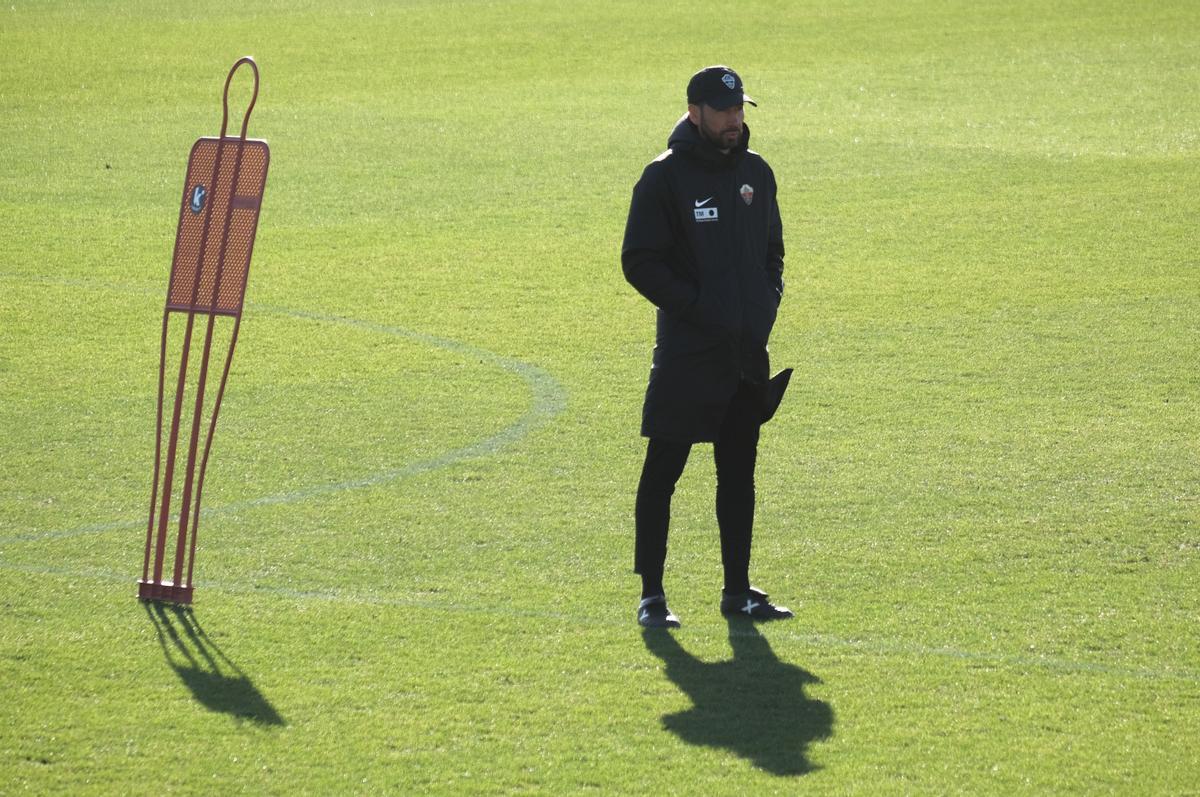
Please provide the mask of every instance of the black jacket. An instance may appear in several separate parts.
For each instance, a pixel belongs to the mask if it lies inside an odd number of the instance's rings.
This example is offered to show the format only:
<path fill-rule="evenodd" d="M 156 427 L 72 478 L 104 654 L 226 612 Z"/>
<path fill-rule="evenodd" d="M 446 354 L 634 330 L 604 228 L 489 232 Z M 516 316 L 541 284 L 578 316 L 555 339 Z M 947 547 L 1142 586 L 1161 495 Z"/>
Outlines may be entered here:
<path fill-rule="evenodd" d="M 622 264 L 626 279 L 658 308 L 653 362 L 643 409 L 642 435 L 684 442 L 715 441 L 727 406 L 742 380 L 762 389 L 765 403 L 769 370 L 767 344 L 782 294 L 784 249 L 774 174 L 762 157 L 747 148 L 750 130 L 745 128 L 741 142 L 726 155 L 704 139 L 685 116 L 669 135 L 669 149 L 648 165 L 634 188 L 622 250 Z"/>

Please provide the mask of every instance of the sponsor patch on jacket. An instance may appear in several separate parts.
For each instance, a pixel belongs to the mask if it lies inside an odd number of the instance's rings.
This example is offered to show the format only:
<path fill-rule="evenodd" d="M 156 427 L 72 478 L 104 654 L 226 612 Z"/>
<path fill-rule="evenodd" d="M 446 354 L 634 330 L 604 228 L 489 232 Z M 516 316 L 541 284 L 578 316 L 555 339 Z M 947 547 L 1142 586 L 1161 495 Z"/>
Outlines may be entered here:
<path fill-rule="evenodd" d="M 714 206 L 712 207 L 700 207 L 694 209 L 694 218 L 696 222 L 709 222 L 718 220 L 718 208 Z"/>

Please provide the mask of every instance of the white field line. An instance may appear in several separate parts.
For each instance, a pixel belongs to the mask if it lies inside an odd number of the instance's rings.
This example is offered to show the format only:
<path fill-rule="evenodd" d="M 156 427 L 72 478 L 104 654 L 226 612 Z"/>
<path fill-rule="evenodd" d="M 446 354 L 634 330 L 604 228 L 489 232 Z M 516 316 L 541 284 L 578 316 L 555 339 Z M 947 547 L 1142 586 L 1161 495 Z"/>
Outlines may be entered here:
<path fill-rule="evenodd" d="M 1095 675 L 1120 680 L 1175 681 L 1200 684 L 1200 671 L 1179 667 L 1143 667 L 1076 660 L 1062 657 L 965 650 L 948 646 L 927 645 L 891 639 L 866 637 L 848 638 L 833 635 L 792 631 L 793 623 L 768 624 L 770 641 L 785 641 L 820 650 L 845 650 L 865 656 L 920 659 L 943 658 L 1016 670 L 1031 670 L 1064 675 Z M 623 605 L 604 614 L 591 616 L 544 610 L 524 609 L 507 606 L 440 601 L 428 598 L 409 598 L 368 591 L 337 589 L 306 589 L 249 584 L 236 581 L 201 581 L 196 584 L 198 590 L 303 602 L 307 601 L 370 607 L 396 607 L 426 611 L 552 621 L 637 632 L 631 608 Z M 84 570 L 0 562 L 0 569 L 30 574 L 128 585 L 131 604 L 136 597 L 133 576 L 96 569 Z M 730 629 L 726 622 L 688 622 L 686 628 L 674 633 L 685 637 L 696 631 L 706 635 L 716 632 L 728 636 L 759 636 L 759 631 Z"/>
<path fill-rule="evenodd" d="M 532 394 L 529 408 L 517 421 L 492 436 L 432 458 L 346 481 L 315 485 L 295 491 L 266 496 L 201 511 L 206 518 L 262 505 L 293 503 L 320 496 L 377 485 L 444 467 L 463 460 L 491 455 L 521 439 L 562 412 L 566 405 L 566 390 L 544 369 L 457 341 L 364 320 L 248 303 L 253 309 L 322 323 L 339 324 L 409 339 L 477 359 L 515 374 L 525 381 Z M 775 628 L 770 636 L 824 649 L 847 649 L 870 655 L 884 656 L 941 657 L 1021 669 L 1041 669 L 1055 672 L 1093 674 L 1130 679 L 1138 678 L 1200 682 L 1200 672 L 1179 668 L 1153 669 L 1077 661 L 1059 657 L 1003 654 L 919 645 L 892 640 L 848 639 L 827 635 L 798 633 Z M 420 609 L 562 620 L 600 625 L 633 625 L 628 619 L 609 616 L 588 618 L 561 613 L 515 609 L 510 607 L 458 604 L 339 590 L 299 590 L 282 587 L 267 587 L 231 582 L 197 582 L 206 589 L 230 593 L 267 594 L 279 598 Z M 143 518 L 90 524 L 66 530 L 37 532 L 0 537 L 0 544 L 57 539 L 140 526 L 147 522 Z M 53 575 L 121 583 L 131 577 L 98 570 L 76 570 L 0 562 L 0 569 L 43 575 Z M 79 285 L 142 293 L 148 290 L 85 281 L 28 278 L 32 282 Z"/>
<path fill-rule="evenodd" d="M 567 401 L 566 390 L 549 372 L 539 367 L 454 340 L 363 320 L 272 306 L 252 304 L 253 309 L 308 321 L 353 327 L 388 336 L 404 338 L 452 352 L 513 374 L 525 382 L 530 394 L 528 408 L 517 420 L 490 436 L 431 458 L 389 468 L 354 479 L 308 486 L 297 490 L 258 497 L 201 511 L 202 520 L 267 505 L 295 503 L 322 496 L 381 485 L 403 478 L 439 469 L 464 460 L 488 456 L 516 443 L 563 412 Z M 0 544 L 5 544 L 60 539 L 144 526 L 147 521 L 145 517 L 87 524 L 67 529 L 22 532 L 0 536 Z"/>

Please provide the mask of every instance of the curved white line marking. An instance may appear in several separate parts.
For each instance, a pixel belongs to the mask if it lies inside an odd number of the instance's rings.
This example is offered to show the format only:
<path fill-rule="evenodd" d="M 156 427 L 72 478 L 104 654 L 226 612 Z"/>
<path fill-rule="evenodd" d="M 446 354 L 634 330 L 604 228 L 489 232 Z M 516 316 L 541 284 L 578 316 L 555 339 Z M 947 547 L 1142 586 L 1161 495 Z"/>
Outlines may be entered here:
<path fill-rule="evenodd" d="M 435 457 L 376 472 L 362 477 L 326 484 L 319 484 L 288 492 L 264 496 L 202 510 L 202 517 L 208 519 L 258 506 L 293 503 L 324 495 L 380 485 L 402 478 L 438 469 L 464 460 L 488 456 L 514 444 L 561 413 L 566 407 L 567 393 L 560 383 L 545 369 L 454 340 L 364 320 L 258 304 L 250 304 L 256 310 L 317 322 L 349 326 L 395 337 L 405 338 L 481 361 L 514 374 L 525 382 L 531 393 L 529 407 L 521 417 L 495 434 L 462 447 L 447 451 Z M 0 537 L 0 544 L 67 538 L 145 525 L 145 518 L 91 524 L 63 530 L 24 533 Z"/>

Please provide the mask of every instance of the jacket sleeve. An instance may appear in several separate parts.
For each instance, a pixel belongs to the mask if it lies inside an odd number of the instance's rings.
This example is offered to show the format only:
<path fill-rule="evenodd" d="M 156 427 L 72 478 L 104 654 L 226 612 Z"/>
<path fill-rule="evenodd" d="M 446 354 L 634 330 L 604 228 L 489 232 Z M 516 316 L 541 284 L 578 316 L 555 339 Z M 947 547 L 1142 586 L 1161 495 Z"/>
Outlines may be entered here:
<path fill-rule="evenodd" d="M 660 171 L 654 168 L 657 163 L 647 168 L 634 188 L 621 253 L 622 265 L 625 279 L 653 304 L 670 314 L 681 314 L 695 303 L 699 292 L 698 285 L 672 265 L 678 261 L 674 254 L 676 243 L 672 228 L 672 212 L 670 198 Z"/>
<path fill-rule="evenodd" d="M 771 188 L 771 200 L 768 223 L 767 260 L 766 267 L 768 282 L 777 294 L 777 301 L 781 303 L 784 290 L 783 270 L 784 262 L 784 247 L 782 225 L 777 199 L 777 188 L 773 172 L 770 173 Z"/>

